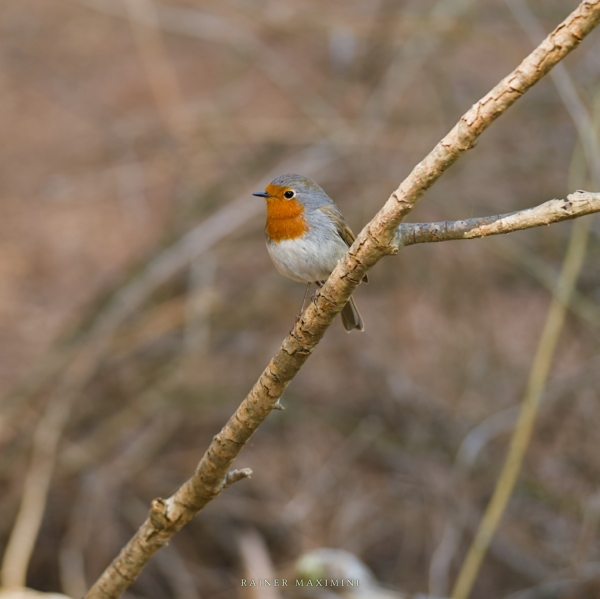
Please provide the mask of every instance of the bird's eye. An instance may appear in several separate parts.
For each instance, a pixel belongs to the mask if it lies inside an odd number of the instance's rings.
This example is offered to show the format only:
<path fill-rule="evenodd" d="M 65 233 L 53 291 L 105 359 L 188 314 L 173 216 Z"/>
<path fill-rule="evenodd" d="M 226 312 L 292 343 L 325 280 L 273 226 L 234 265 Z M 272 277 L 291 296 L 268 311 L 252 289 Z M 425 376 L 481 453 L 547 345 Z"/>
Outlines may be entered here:
<path fill-rule="evenodd" d="M 291 199 L 295 196 L 295 192 L 292 190 L 288 190 L 283 194 L 286 199 Z"/>

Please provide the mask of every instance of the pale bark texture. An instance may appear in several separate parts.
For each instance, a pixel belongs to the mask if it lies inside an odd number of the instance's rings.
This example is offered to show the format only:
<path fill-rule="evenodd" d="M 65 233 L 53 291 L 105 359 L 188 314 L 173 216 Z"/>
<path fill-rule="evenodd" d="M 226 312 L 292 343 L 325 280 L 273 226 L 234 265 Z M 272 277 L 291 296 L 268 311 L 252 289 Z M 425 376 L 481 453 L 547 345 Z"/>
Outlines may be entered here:
<path fill-rule="evenodd" d="M 555 223 L 600 211 L 600 193 L 592 193 L 581 190 L 568 195 L 567 199 L 553 199 L 533 208 L 506 214 L 461 220 L 427 223 L 411 223 L 401 224 L 398 228 L 394 243 L 400 248 L 409 245 L 456 240 L 474 239 L 494 235 L 503 234 Z"/>
<path fill-rule="evenodd" d="M 311 354 L 334 318 L 341 310 L 367 271 L 384 256 L 398 252 L 396 233 L 401 222 L 427 190 L 463 153 L 472 148 L 483 131 L 556 64 L 577 46 L 600 21 L 600 0 L 584 2 L 537 47 L 517 68 L 465 114 L 451 131 L 411 173 L 390 197 L 382 209 L 358 236 L 352 247 L 336 268 L 314 301 L 308 307 L 245 399 L 224 427 L 214 438 L 192 477 L 170 498 L 154 500 L 148 518 L 87 594 L 88 599 L 116 598 L 133 582 L 152 555 L 170 540 L 172 535 L 189 521 L 231 481 L 240 478 L 239 472 L 228 476 L 230 466 L 246 442 L 271 411 L 279 406 L 279 399 L 287 386 Z M 587 195 L 582 204 L 574 195 L 567 201 L 552 201 L 530 211 L 486 219 L 474 219 L 480 222 L 461 221 L 444 225 L 442 233 L 426 232 L 426 226 L 413 226 L 415 239 L 423 237 L 422 241 L 465 238 L 501 233 L 571 218 L 598 210 L 598 196 Z"/>

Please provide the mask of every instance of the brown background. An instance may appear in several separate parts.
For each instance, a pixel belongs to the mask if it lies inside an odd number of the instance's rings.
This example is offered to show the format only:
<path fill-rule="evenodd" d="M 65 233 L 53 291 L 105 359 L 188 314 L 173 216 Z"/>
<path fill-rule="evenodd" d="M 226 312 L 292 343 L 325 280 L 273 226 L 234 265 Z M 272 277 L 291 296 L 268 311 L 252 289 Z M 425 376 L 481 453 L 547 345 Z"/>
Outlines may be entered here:
<path fill-rule="evenodd" d="M 533 46 L 504 2 L 493 0 L 461 7 L 460 3 L 381 1 L 296 2 L 289 0 L 160 1 L 161 10 L 126 13 L 125 3 L 97 0 L 23 0 L 0 4 L 0 390 L 7 399 L 0 435 L 0 545 L 6 541 L 18 506 L 32 433 L 48 399 L 65 376 L 59 367 L 36 392 L 12 393 L 50 363 L 58 348 L 73 348 L 103 313 L 110 298 L 189 231 L 230 202 L 264 188 L 271 175 L 302 169 L 306 149 L 319 143 L 324 154 L 301 172 L 316 178 L 339 205 L 355 232 L 368 221 L 409 171 L 469 107 L 517 64 Z M 379 264 L 356 294 L 367 331 L 346 335 L 337 321 L 283 398 L 286 411 L 272 415 L 240 457 L 236 466 L 253 468 L 253 479 L 236 484 L 198 516 L 148 568 L 131 590 L 130 597 L 237 597 L 242 568 L 238 541 L 243 531 L 255 527 L 266 542 L 278 576 L 285 577 L 300 554 L 316 547 L 342 547 L 363 558 L 383 584 L 409 591 L 427 591 L 431 560 L 448 524 L 467 514 L 467 532 L 450 563 L 451 584 L 506 454 L 507 432 L 492 437 L 460 486 L 452 473 L 459 446 L 474 426 L 520 401 L 551 295 L 547 287 L 559 270 L 571 225 L 567 223 L 503 238 L 412 247 Z M 151 498 L 169 495 L 192 471 L 207 444 L 246 393 L 294 321 L 303 293 L 303 286 L 281 278 L 268 259 L 263 237 L 264 208 L 259 204 L 255 215 L 144 297 L 141 307 L 119 325 L 92 377 L 79 392 L 61 446 L 43 525 L 29 572 L 28 585 L 41 590 L 77 591 L 77 580 L 60 561 L 82 558 L 89 585 L 142 520 Z M 525 467 L 501 529 L 503 544 L 493 546 L 473 596 L 494 599 L 554 577 L 580 577 L 600 556 L 596 533 L 600 475 L 598 381 L 600 317 L 568 316 Z M 586 185 L 575 128 L 548 77 L 494 124 L 474 149 L 443 177 L 411 215 L 417 221 L 466 218 L 526 208 Z M 590 112 L 598 101 L 600 38 L 596 32 L 565 62 Z M 600 297 L 598 228 L 596 223 L 578 289 L 594 302 Z M 545 30 L 551 30 L 577 2 L 531 3 Z M 159 34 L 139 22 L 155 14 L 161 26 Z M 188 579 L 187 591 L 172 582 Z"/>

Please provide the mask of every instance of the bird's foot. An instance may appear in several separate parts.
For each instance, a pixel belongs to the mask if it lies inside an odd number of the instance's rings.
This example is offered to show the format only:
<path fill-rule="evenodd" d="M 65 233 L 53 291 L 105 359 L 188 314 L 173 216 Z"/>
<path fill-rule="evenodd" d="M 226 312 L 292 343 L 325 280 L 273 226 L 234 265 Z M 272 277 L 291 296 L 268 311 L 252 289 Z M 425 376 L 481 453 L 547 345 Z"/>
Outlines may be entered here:
<path fill-rule="evenodd" d="M 295 316 L 295 321 L 294 325 L 290 331 L 290 335 L 295 338 L 295 339 L 299 342 L 303 341 L 301 339 L 296 332 L 296 327 L 301 318 L 302 314 Z"/>

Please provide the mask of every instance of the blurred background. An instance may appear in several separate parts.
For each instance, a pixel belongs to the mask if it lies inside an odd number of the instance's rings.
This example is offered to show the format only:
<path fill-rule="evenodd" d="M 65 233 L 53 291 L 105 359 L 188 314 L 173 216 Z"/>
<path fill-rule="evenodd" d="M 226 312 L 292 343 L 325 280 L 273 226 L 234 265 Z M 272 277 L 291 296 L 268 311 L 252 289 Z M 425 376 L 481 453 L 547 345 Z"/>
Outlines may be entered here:
<path fill-rule="evenodd" d="M 297 172 L 314 177 L 341 208 L 355 233 L 368 222 L 402 180 L 457 120 L 533 48 L 516 0 L 388 0 L 327 2 L 283 0 L 24 0 L 0 3 L 0 393 L 0 547 L 6 547 L 26 487 L 31 498 L 27 522 L 44 515 L 26 575 L 28 587 L 80 597 L 144 520 L 151 499 L 170 495 L 193 471 L 205 448 L 249 390 L 293 324 L 305 288 L 277 274 L 264 244 L 265 201 L 250 195 L 280 173 Z M 567 223 L 497 238 L 411 247 L 379 263 L 355 294 L 367 331 L 347 335 L 337 320 L 282 399 L 286 411 L 273 413 L 240 455 L 235 467 L 251 467 L 255 475 L 227 489 L 157 555 L 125 596 L 182 599 L 251 597 L 239 581 L 252 576 L 251 557 L 259 554 L 270 577 L 293 577 L 294 562 L 305 552 L 326 547 L 345 549 L 360 558 L 392 593 L 448 595 L 498 476 L 573 224 Z M 569 308 L 523 473 L 471 596 L 502 599 L 522 589 L 558 589 L 552 598 L 600 597 L 600 453 L 598 449 L 600 361 L 600 229 L 595 218 L 576 297 Z M 549 77 L 511 108 L 427 194 L 411 215 L 413 221 L 451 220 L 520 210 L 590 185 L 577 130 Z M 590 115 L 600 114 L 600 34 L 596 31 L 564 62 Z M 573 0 L 546 0 L 529 6 L 544 31 L 550 31 L 579 4 Z"/>

